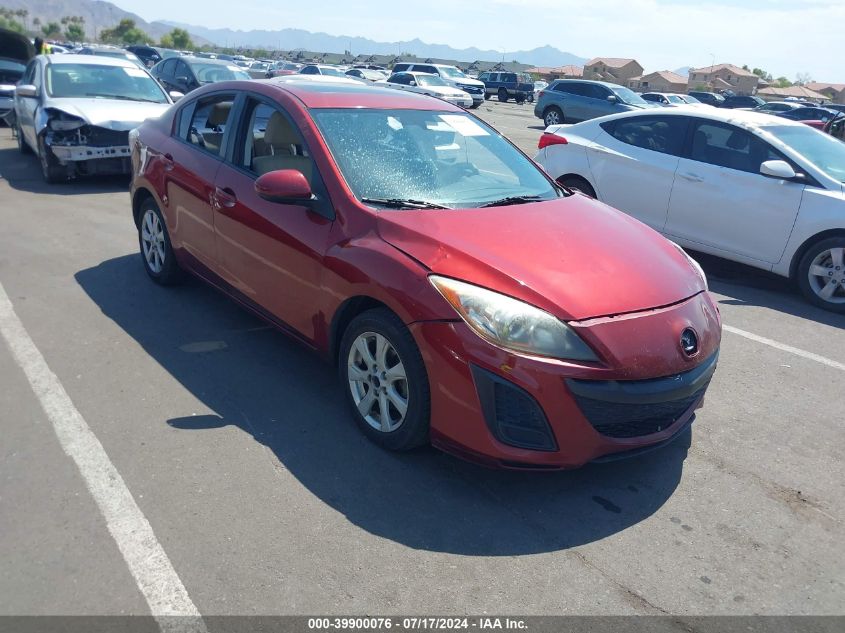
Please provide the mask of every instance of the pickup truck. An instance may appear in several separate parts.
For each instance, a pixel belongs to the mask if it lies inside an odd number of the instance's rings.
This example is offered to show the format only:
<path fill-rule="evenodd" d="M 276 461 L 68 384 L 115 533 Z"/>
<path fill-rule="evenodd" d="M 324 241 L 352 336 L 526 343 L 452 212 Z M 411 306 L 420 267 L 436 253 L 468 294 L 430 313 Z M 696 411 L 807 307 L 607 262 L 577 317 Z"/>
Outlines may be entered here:
<path fill-rule="evenodd" d="M 524 73 L 487 71 L 482 73 L 477 78 L 485 84 L 485 100 L 496 94 L 499 101 L 505 102 L 512 98 L 518 103 L 534 102 L 534 83 L 530 76 Z"/>

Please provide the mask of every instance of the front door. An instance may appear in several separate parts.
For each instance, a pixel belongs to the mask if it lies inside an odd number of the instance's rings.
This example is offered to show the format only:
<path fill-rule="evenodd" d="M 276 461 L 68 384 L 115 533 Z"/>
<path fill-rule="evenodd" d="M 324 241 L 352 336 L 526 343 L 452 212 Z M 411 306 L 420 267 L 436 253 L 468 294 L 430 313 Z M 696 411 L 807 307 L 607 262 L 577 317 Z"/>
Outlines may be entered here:
<path fill-rule="evenodd" d="M 320 177 L 299 130 L 287 113 L 276 104 L 249 97 L 242 111 L 244 120 L 231 162 L 223 165 L 217 175 L 215 217 L 219 271 L 222 278 L 248 299 L 311 340 L 314 336 L 314 313 L 321 302 L 321 280 L 322 262 L 334 215 Z M 256 178 L 268 172 L 283 169 L 298 169 L 309 181 L 319 201 L 312 206 L 272 203 L 257 196 L 254 187 Z"/>
<path fill-rule="evenodd" d="M 597 193 L 602 201 L 625 212 L 659 231 L 665 226 L 672 188 L 688 124 L 688 117 L 651 115 L 622 118 L 602 124 L 603 132 L 588 147 L 587 152 L 590 168 L 595 178 Z"/>
<path fill-rule="evenodd" d="M 725 123 L 695 118 L 692 123 L 689 149 L 686 157 L 680 159 L 671 195 L 665 234 L 680 238 L 693 249 L 698 244 L 760 262 L 775 263 L 780 260 L 796 219 L 804 190 L 804 184 L 760 175 L 760 164 L 768 160 L 785 160 L 784 156 L 762 139 L 744 129 Z"/>

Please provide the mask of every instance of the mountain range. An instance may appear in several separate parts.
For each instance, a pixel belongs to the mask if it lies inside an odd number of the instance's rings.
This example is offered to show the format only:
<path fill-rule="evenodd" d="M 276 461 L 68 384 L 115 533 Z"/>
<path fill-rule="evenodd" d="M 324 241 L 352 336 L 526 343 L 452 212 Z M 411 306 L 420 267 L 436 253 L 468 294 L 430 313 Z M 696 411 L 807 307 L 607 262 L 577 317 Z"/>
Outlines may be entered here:
<path fill-rule="evenodd" d="M 43 25 L 52 20 L 58 22 L 63 16 L 83 16 L 87 36 L 94 39 L 101 30 L 115 26 L 122 19 L 133 19 L 138 27 L 156 40 L 176 27 L 187 29 L 197 45 L 212 44 L 223 47 L 263 48 L 289 50 L 301 49 L 313 52 L 367 54 L 410 54 L 426 58 L 451 59 L 463 61 L 514 61 L 537 66 L 583 65 L 587 59 L 548 45 L 529 50 L 505 52 L 475 48 L 458 49 L 447 45 L 426 43 L 418 39 L 408 41 L 380 42 L 360 37 L 316 33 L 294 28 L 243 31 L 227 29 L 210 29 L 202 26 L 164 21 L 148 22 L 136 14 L 124 10 L 112 3 L 101 0 L 0 0 L 0 5 L 13 10 L 24 9 L 28 11 L 27 24 L 30 28 L 37 17 Z"/>

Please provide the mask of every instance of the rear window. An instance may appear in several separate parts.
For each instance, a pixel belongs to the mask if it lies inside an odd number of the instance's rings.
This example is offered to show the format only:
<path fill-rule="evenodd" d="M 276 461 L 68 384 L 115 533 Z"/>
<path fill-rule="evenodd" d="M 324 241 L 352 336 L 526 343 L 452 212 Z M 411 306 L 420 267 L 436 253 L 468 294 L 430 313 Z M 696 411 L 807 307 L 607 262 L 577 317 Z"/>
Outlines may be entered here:
<path fill-rule="evenodd" d="M 687 118 L 672 116 L 638 116 L 609 121 L 601 124 L 602 128 L 616 139 L 629 145 L 653 151 L 677 156 L 681 154 L 687 129 Z"/>

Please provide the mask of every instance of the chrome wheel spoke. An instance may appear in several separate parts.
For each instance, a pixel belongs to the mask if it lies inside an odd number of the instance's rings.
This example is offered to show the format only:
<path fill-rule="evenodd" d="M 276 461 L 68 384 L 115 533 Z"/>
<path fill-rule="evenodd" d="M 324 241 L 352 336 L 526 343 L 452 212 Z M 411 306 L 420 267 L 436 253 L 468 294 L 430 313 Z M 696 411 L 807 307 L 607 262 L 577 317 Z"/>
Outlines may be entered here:
<path fill-rule="evenodd" d="M 376 349 L 375 360 L 379 368 L 387 368 L 387 355 L 389 350 L 393 350 L 386 338 L 377 334 L 376 337 Z"/>
<path fill-rule="evenodd" d="M 827 267 L 816 264 L 811 266 L 810 270 L 810 274 L 814 276 L 827 278 L 833 272 L 833 268 Z"/>
<path fill-rule="evenodd" d="M 407 410 L 407 401 L 397 390 L 392 387 L 389 387 L 386 393 L 386 397 L 400 415 L 403 420 Z"/>
<path fill-rule="evenodd" d="M 385 380 L 389 383 L 393 383 L 397 381 L 406 379 L 406 375 L 404 365 L 400 362 L 395 365 L 387 369 L 385 373 Z"/>
<path fill-rule="evenodd" d="M 832 248 L 829 252 L 831 260 L 832 266 L 841 270 L 843 266 L 843 259 L 845 259 L 845 248 L 841 247 L 837 248 Z"/>
<path fill-rule="evenodd" d="M 818 294 L 823 299 L 828 300 L 832 297 L 838 286 L 835 282 L 831 280 L 827 284 L 822 287 Z"/>
<path fill-rule="evenodd" d="M 350 381 L 358 383 L 363 383 L 367 382 L 368 378 L 368 374 L 362 369 L 356 365 L 353 364 L 348 366 L 348 377 Z"/>
<path fill-rule="evenodd" d="M 359 353 L 361 358 L 368 368 L 372 368 L 375 363 L 375 359 L 370 351 L 367 339 L 362 336 L 357 339 L 355 343 L 355 348 Z"/>
<path fill-rule="evenodd" d="M 366 394 L 357 404 L 358 410 L 362 416 L 366 418 L 370 416 L 373 405 L 376 399 L 374 390 L 371 387 Z"/>
<path fill-rule="evenodd" d="M 387 432 L 391 431 L 391 420 L 389 408 L 389 403 L 387 395 L 383 390 L 379 394 L 379 414 L 381 430 Z"/>

